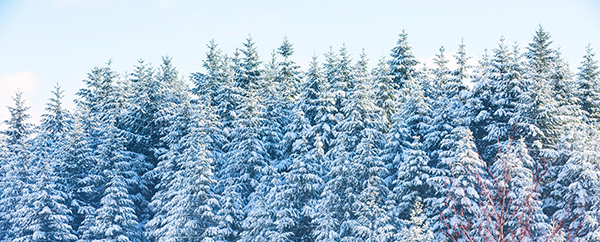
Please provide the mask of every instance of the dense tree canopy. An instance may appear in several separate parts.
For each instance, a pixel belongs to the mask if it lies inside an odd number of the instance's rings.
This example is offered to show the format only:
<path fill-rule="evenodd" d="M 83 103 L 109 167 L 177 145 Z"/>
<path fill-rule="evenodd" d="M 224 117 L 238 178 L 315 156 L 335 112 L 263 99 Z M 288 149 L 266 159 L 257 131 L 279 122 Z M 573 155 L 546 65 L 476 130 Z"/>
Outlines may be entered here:
<path fill-rule="evenodd" d="M 63 88 L 56 86 L 39 126 L 31 124 L 25 99 L 17 91 L 5 129 L 0 132 L 0 241 L 257 241 L 357 241 L 361 242 L 406 241 L 600 241 L 600 158 L 598 144 L 600 137 L 600 72 L 594 52 L 589 45 L 577 72 L 573 75 L 547 32 L 540 26 L 524 49 L 501 40 L 489 55 L 483 55 L 478 65 L 471 65 L 463 41 L 454 55 L 441 46 L 432 66 L 424 67 L 413 54 L 407 31 L 402 31 L 388 57 L 379 58 L 372 69 L 367 55 L 351 56 L 345 45 L 313 58 L 305 72 L 294 60 L 294 45 L 286 37 L 268 61 L 262 61 L 251 36 L 228 57 L 213 40 L 208 42 L 203 69 L 182 78 L 168 56 L 157 67 L 140 60 L 131 73 L 117 74 L 109 64 L 92 69 L 78 92 L 74 111 L 63 108 Z"/>

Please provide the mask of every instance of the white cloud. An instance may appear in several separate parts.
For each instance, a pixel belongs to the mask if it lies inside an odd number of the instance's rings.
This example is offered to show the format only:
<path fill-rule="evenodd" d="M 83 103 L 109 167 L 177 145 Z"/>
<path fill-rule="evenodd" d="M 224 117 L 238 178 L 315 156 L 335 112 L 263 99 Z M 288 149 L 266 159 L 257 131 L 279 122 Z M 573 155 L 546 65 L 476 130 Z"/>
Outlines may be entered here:
<path fill-rule="evenodd" d="M 30 101 L 30 97 L 34 95 L 39 88 L 40 84 L 39 78 L 34 74 L 28 71 L 20 72 L 0 75 L 0 122 L 2 122 L 10 117 L 10 113 L 6 107 L 14 105 L 12 98 L 14 97 L 15 92 L 20 91 L 23 93 L 23 98 Z M 31 103 L 26 101 L 27 106 L 31 106 Z"/>

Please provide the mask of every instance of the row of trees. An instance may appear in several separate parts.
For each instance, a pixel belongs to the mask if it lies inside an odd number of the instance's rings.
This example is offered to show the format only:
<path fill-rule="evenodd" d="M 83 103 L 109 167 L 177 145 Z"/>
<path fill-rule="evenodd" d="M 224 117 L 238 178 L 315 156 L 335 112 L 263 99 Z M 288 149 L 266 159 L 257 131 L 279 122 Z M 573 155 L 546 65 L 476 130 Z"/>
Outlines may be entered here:
<path fill-rule="evenodd" d="M 0 241 L 449 241 L 600 241 L 600 170 L 599 163 L 600 73 L 592 50 L 589 46 L 577 74 L 573 75 L 557 49 L 553 48 L 549 33 L 540 27 L 523 51 L 518 46 L 508 47 L 502 39 L 489 55 L 484 53 L 478 66 L 469 66 L 464 43 L 453 57 L 457 68 L 451 71 L 442 46 L 432 68 L 419 66 L 404 31 L 387 59 L 383 57 L 372 70 L 364 53 L 354 62 L 345 47 L 327 52 L 322 65 L 315 56 L 305 72 L 291 58 L 295 50 L 287 38 L 266 63 L 261 62 L 251 37 L 230 56 L 223 54 L 214 41 L 209 42 L 203 72 L 190 74 L 191 89 L 166 56 L 158 69 L 140 61 L 131 74 L 118 76 L 108 65 L 93 68 L 78 94 L 75 111 L 62 107 L 63 90 L 56 86 L 39 126 L 30 125 L 25 102 L 17 92 L 0 148 Z"/>

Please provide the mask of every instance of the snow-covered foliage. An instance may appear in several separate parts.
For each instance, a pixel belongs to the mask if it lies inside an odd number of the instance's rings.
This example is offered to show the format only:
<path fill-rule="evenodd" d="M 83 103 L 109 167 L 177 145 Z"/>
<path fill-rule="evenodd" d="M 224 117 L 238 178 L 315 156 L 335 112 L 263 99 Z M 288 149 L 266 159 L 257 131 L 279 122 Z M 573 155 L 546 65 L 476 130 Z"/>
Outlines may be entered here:
<path fill-rule="evenodd" d="M 223 53 L 213 39 L 208 43 L 202 70 L 185 77 L 179 75 L 171 58 L 165 56 L 157 67 L 140 60 L 130 73 L 118 74 L 107 65 L 92 68 L 77 95 L 75 110 L 64 109 L 62 87 L 55 87 L 39 126 L 32 126 L 22 93 L 16 93 L 4 131 L 0 131 L 0 241 L 100 241 L 302 242 L 470 241 L 600 241 L 600 155 L 598 147 L 600 140 L 600 70 L 591 46 L 587 47 L 577 74 L 573 75 L 547 31 L 540 26 L 523 50 L 516 44 L 510 47 L 502 39 L 489 55 L 483 54 L 478 65 L 470 66 L 463 41 L 452 56 L 442 46 L 430 66 L 421 65 L 413 53 L 406 31 L 402 31 L 388 58 L 381 58 L 372 68 L 365 53 L 353 58 L 346 46 L 327 52 L 320 64 L 314 56 L 305 72 L 294 60 L 294 45 L 286 37 L 266 62 L 260 59 L 256 44 L 250 36 L 230 55 Z"/>

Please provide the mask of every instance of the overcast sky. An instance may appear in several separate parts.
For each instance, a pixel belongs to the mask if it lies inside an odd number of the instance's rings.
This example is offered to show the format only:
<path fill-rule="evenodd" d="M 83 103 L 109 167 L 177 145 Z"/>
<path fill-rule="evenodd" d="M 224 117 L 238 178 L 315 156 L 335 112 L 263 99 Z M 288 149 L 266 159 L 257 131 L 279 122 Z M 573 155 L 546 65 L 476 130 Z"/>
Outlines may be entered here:
<path fill-rule="evenodd" d="M 186 78 L 193 72 L 203 71 L 201 67 L 208 41 L 214 38 L 223 51 L 230 54 L 250 35 L 255 41 L 262 59 L 267 61 L 272 50 L 280 45 L 285 35 L 294 43 L 296 52 L 293 58 L 304 67 L 312 55 L 322 56 L 331 46 L 337 50 L 344 42 L 354 59 L 364 47 L 372 66 L 394 46 L 402 29 L 407 29 L 416 57 L 425 62 L 431 59 L 441 45 L 445 46 L 449 57 L 456 49 L 463 36 L 469 55 L 479 58 L 485 48 L 491 49 L 496 47 L 501 35 L 510 43 L 517 41 L 524 48 L 540 24 L 553 35 L 554 47 L 560 47 L 572 70 L 576 71 L 587 44 L 591 43 L 597 53 L 600 49 L 600 0 L 515 0 L 493 1 L 476 0 L 470 1 L 423 0 L 417 1 L 249 1 L 119 0 L 58 0 L 20 1 L 0 0 L 0 121 L 10 118 L 6 106 L 13 106 L 11 97 L 18 88 L 23 92 L 32 115 L 32 122 L 37 123 L 52 89 L 57 82 L 66 89 L 66 106 L 71 109 L 75 91 L 83 86 L 82 81 L 93 66 L 101 66 L 112 58 L 112 67 L 121 74 L 132 70 L 139 58 L 158 66 L 163 55 L 171 56 L 182 77 Z"/>

